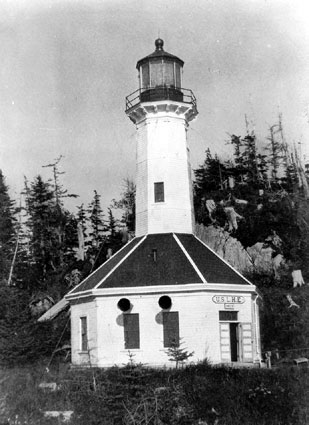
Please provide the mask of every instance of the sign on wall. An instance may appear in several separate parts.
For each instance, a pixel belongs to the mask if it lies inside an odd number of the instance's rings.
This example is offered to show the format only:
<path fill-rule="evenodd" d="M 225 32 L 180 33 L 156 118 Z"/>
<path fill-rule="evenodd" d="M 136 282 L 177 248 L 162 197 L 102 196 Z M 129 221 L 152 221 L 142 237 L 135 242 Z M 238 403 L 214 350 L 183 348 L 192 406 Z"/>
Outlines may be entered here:
<path fill-rule="evenodd" d="M 245 298 L 243 296 L 225 295 L 214 295 L 212 299 L 214 303 L 219 304 L 230 304 L 228 305 L 235 304 L 241 304 L 245 302 Z"/>

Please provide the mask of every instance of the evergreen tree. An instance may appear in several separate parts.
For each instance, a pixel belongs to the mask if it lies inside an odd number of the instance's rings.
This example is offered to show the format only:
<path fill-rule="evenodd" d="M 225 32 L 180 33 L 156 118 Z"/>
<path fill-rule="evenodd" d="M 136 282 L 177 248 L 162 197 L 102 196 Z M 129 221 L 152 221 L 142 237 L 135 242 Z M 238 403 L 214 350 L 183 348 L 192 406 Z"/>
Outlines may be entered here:
<path fill-rule="evenodd" d="M 299 180 L 296 162 L 295 161 L 293 153 L 291 153 L 288 160 L 285 160 L 285 164 L 286 164 L 284 181 L 286 189 L 290 192 L 297 192 L 297 188 L 299 187 Z"/>
<path fill-rule="evenodd" d="M 90 238 L 90 243 L 92 247 L 96 250 L 98 250 L 101 244 L 105 239 L 105 231 L 106 231 L 104 223 L 104 218 L 103 211 L 101 207 L 100 196 L 95 189 L 94 191 L 94 197 L 92 201 L 89 205 L 88 209 L 90 228 L 89 236 Z"/>
<path fill-rule="evenodd" d="M 279 134 L 280 139 L 281 155 L 281 162 L 283 167 L 284 173 L 283 177 L 281 179 L 282 184 L 285 189 L 289 192 L 293 192 L 298 189 L 296 189 L 299 183 L 296 163 L 294 158 L 286 141 L 284 134 L 282 122 L 282 115 L 283 114 L 279 113 L 278 122 L 278 129 L 274 132 Z"/>
<path fill-rule="evenodd" d="M 216 216 L 216 221 L 224 226 L 225 215 L 223 209 L 218 202 L 226 198 L 230 194 L 229 181 L 229 177 L 234 177 L 233 173 L 233 169 L 230 164 L 225 164 L 221 162 L 217 155 L 213 156 L 208 148 L 206 152 L 206 157 L 203 163 L 198 170 L 194 170 L 195 177 L 194 188 L 194 208 L 196 221 L 208 225 L 212 221 L 207 210 L 205 201 L 211 199 L 218 203 L 215 214 Z"/>
<path fill-rule="evenodd" d="M 243 162 L 242 150 L 243 144 L 241 137 L 234 135 L 234 134 L 230 136 L 230 142 L 234 147 L 234 154 L 233 152 L 234 159 L 234 163 L 231 163 L 229 168 L 230 170 L 231 176 L 235 181 L 236 184 L 243 183 L 246 172 Z"/>
<path fill-rule="evenodd" d="M 107 234 L 106 247 L 105 245 L 106 251 L 106 258 L 109 258 L 110 254 L 115 254 L 127 241 L 128 240 L 124 240 L 123 233 L 124 232 L 117 229 L 118 225 L 118 221 L 114 216 L 111 208 L 108 208 L 108 221 L 106 225 Z"/>
<path fill-rule="evenodd" d="M 252 131 L 251 134 L 247 134 L 242 141 L 244 149 L 241 156 L 242 158 L 242 164 L 246 171 L 246 182 L 252 184 L 256 184 L 258 180 L 258 164 L 257 159 L 256 136 Z"/>
<path fill-rule="evenodd" d="M 8 187 L 5 183 L 5 179 L 0 169 L 0 281 L 5 280 L 7 281 L 9 277 L 11 263 L 13 259 L 14 252 L 15 238 L 16 233 L 15 230 L 14 203 L 10 198 L 8 191 Z"/>
<path fill-rule="evenodd" d="M 257 159 L 257 164 L 258 180 L 259 186 L 266 187 L 268 187 L 268 168 L 267 155 L 266 155 L 259 153 L 258 153 L 256 157 Z"/>
<path fill-rule="evenodd" d="M 226 183 L 228 175 L 225 165 L 220 161 L 217 155 L 213 157 L 209 148 L 206 151 L 206 157 L 203 164 L 201 165 L 199 169 L 194 170 L 195 178 L 195 190 L 198 197 L 206 196 L 212 192 L 222 190 L 227 186 Z"/>
<path fill-rule="evenodd" d="M 118 251 L 122 247 L 124 243 L 122 234 L 118 229 L 117 231 L 118 220 L 115 219 L 111 208 L 108 208 L 108 220 L 104 220 L 104 227 L 100 224 L 103 223 L 103 214 L 100 214 L 100 220 L 99 220 L 101 229 L 102 231 L 104 228 L 104 234 L 99 234 L 99 239 L 95 239 L 99 241 L 97 248 L 92 238 L 92 244 L 87 251 L 87 259 L 90 259 L 92 263 L 91 272 L 97 268 Z M 97 204 L 98 199 L 95 192 L 95 198 Z M 94 232 L 92 236 L 95 236 Z M 101 211 L 100 209 L 97 211 Z"/>
<path fill-rule="evenodd" d="M 266 150 L 268 150 L 270 154 L 269 163 L 271 166 L 271 181 L 273 185 L 278 183 L 278 174 L 282 158 L 282 148 L 281 144 L 277 141 L 275 136 L 277 131 L 276 132 L 277 125 L 273 125 L 269 127 L 270 136 L 266 139 L 270 141 L 269 142 L 268 147 L 267 145 Z"/>
<path fill-rule="evenodd" d="M 123 210 L 121 222 L 127 226 L 129 232 L 135 232 L 135 200 L 136 188 L 135 184 L 132 180 L 128 179 L 124 179 L 123 190 L 121 194 L 121 199 L 117 202 L 114 198 L 112 201 L 112 208 Z"/>
<path fill-rule="evenodd" d="M 76 208 L 78 208 L 77 217 L 77 224 L 78 240 L 78 244 L 79 246 L 78 251 L 76 255 L 78 260 L 80 260 L 84 261 L 85 257 L 86 250 L 87 228 L 87 221 L 88 223 L 87 213 L 85 209 L 84 208 L 84 204 L 81 204 L 81 205 Z"/>
<path fill-rule="evenodd" d="M 63 198 L 74 197 L 72 198 L 76 198 L 79 196 L 75 194 L 68 193 L 68 190 L 64 189 L 63 186 L 60 181 L 60 176 L 66 173 L 64 172 L 60 172 L 58 166 L 60 162 L 63 157 L 61 154 L 58 158 L 56 158 L 54 163 L 51 163 L 47 165 L 43 166 L 43 168 L 52 168 L 53 177 L 51 181 L 50 180 L 50 185 L 53 191 L 56 205 L 63 207 Z"/>
<path fill-rule="evenodd" d="M 234 159 L 236 167 L 242 167 L 243 165 L 243 158 L 241 154 L 242 141 L 240 136 L 232 135 L 231 136 L 231 140 L 230 142 L 233 146 L 234 144 Z"/>
<path fill-rule="evenodd" d="M 111 208 L 108 208 L 108 220 L 107 229 L 109 233 L 109 238 L 114 238 L 116 233 L 117 223 L 116 219 L 115 219 L 113 214 Z"/>
<path fill-rule="evenodd" d="M 87 236 L 87 221 L 88 221 L 87 217 L 87 213 L 84 207 L 84 204 L 82 204 L 76 208 L 78 208 L 77 216 L 77 220 L 79 224 L 80 223 L 82 229 L 82 233 L 85 240 Z"/>
<path fill-rule="evenodd" d="M 77 223 L 75 218 L 57 200 L 53 188 L 49 182 L 44 182 L 41 176 L 37 176 L 31 184 L 26 184 L 26 209 L 28 217 L 26 222 L 29 232 L 29 260 L 32 264 L 32 276 L 28 276 L 28 282 L 26 286 L 32 286 L 34 290 L 56 284 L 60 284 L 59 280 L 56 276 L 60 277 L 74 257 L 74 249 L 77 245 Z"/>
<path fill-rule="evenodd" d="M 45 280 L 47 271 L 52 267 L 52 238 L 53 240 L 51 220 L 54 204 L 54 196 L 49 183 L 44 182 L 41 176 L 37 176 L 31 184 L 32 185 L 26 187 L 26 207 L 29 218 L 27 221 L 27 225 L 30 231 L 30 241 L 29 246 L 32 259 L 35 265 L 39 280 Z"/>
<path fill-rule="evenodd" d="M 183 365 L 188 359 L 194 355 L 194 352 L 190 352 L 184 347 L 182 347 L 183 343 L 183 341 L 182 341 L 178 343 L 174 340 L 169 348 L 167 348 L 166 352 L 170 361 L 175 362 L 175 365 L 176 369 L 180 366 L 178 365 Z"/>
<path fill-rule="evenodd" d="M 44 181 L 39 175 L 30 183 L 25 179 L 25 210 L 27 215 L 24 221 L 25 231 L 17 228 L 20 241 L 18 252 L 16 249 L 17 243 L 14 239 L 14 218 L 9 214 L 12 209 L 12 203 L 9 199 L 1 173 L 0 184 L 0 241 L 7 245 L 12 239 L 14 249 L 10 248 L 9 259 L 11 265 L 13 254 L 17 253 L 11 287 L 5 288 L 0 286 L 0 353 L 0 361 L 12 365 L 21 361 L 36 360 L 42 355 L 50 354 L 63 331 L 63 327 L 59 328 L 53 323 L 43 324 L 37 324 L 37 318 L 32 317 L 29 306 L 33 296 L 48 294 L 56 301 L 67 292 L 67 284 L 64 278 L 68 270 L 72 269 L 77 245 L 77 223 L 75 217 L 62 206 L 61 195 L 58 187 L 57 197 L 53 184 Z M 3 267 L 0 272 L 4 271 L 7 279 L 8 268 Z M 4 258 L 0 249 L 0 261 Z M 8 230 L 12 229 L 12 235 L 10 238 Z M 5 231 L 1 234 L 2 224 Z"/>
<path fill-rule="evenodd" d="M 78 244 L 77 226 L 78 224 L 76 217 L 66 209 L 62 209 L 63 223 L 63 230 L 61 251 L 63 251 L 63 266 L 65 267 L 69 265 L 75 261 L 76 252 L 76 248 Z"/>

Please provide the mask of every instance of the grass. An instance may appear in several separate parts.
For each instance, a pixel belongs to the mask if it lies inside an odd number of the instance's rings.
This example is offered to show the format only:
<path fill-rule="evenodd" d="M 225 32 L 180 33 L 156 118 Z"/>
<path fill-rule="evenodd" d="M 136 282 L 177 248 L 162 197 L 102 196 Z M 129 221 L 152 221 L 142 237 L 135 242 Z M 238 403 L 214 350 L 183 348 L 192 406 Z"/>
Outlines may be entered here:
<path fill-rule="evenodd" d="M 235 425 L 304 425 L 309 423 L 309 369 L 292 367 L 273 370 L 261 369 L 238 369 L 223 367 L 213 367 L 207 364 L 201 364 L 180 369 L 152 369 L 131 365 L 122 368 L 75 370 L 59 364 L 47 373 L 42 364 L 2 370 L 0 379 L 1 399 L 5 396 L 5 404 L 0 402 L 0 424 L 29 425 L 60 424 L 59 418 L 45 419 L 43 412 L 47 410 L 74 410 L 74 415 L 71 422 L 75 425 L 134 425 L 138 424 L 161 425 L 196 425 L 200 424 Z M 60 388 L 54 392 L 46 392 L 38 387 L 40 382 L 56 382 Z"/>

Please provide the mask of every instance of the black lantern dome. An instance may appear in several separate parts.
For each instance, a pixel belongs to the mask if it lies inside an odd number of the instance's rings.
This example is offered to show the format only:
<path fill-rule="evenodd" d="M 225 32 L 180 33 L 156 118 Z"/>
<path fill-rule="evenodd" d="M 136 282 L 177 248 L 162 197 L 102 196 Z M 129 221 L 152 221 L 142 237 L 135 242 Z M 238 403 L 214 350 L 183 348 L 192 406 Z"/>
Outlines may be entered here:
<path fill-rule="evenodd" d="M 169 99 L 177 101 L 183 101 L 183 94 L 181 90 L 181 75 L 184 62 L 177 57 L 163 50 L 164 42 L 162 39 L 158 38 L 155 42 L 156 50 L 151 54 L 138 61 L 136 67 L 139 73 L 139 77 L 141 94 L 141 101 L 153 101 Z"/>

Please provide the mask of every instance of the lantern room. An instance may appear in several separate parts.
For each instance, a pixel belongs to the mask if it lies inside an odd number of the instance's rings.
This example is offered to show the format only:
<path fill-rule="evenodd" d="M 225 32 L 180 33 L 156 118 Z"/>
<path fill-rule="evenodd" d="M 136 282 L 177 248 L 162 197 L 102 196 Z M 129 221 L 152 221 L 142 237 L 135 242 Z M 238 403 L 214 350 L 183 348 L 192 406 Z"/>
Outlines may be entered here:
<path fill-rule="evenodd" d="M 138 61 L 136 67 L 138 71 L 139 83 L 139 89 L 132 93 L 126 97 L 126 112 L 143 102 L 172 101 L 188 103 L 196 107 L 196 100 L 191 90 L 182 88 L 182 73 L 184 62 L 176 56 L 169 53 L 163 49 L 164 43 L 162 39 L 158 38 L 155 42 L 156 48 L 154 52 Z"/>
<path fill-rule="evenodd" d="M 164 43 L 162 39 L 158 38 L 155 42 L 156 50 L 151 54 L 138 61 L 136 66 L 139 73 L 139 86 L 141 93 L 141 101 L 152 101 L 169 99 L 179 101 L 183 101 L 183 96 L 181 90 L 181 76 L 184 63 L 182 60 L 175 56 L 164 51 L 163 47 Z"/>

